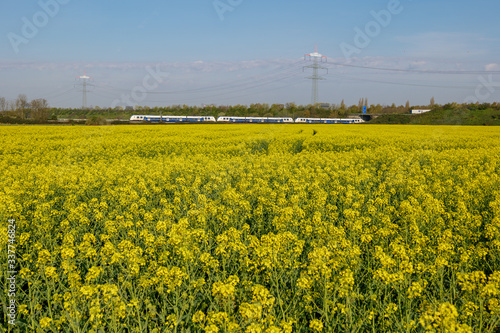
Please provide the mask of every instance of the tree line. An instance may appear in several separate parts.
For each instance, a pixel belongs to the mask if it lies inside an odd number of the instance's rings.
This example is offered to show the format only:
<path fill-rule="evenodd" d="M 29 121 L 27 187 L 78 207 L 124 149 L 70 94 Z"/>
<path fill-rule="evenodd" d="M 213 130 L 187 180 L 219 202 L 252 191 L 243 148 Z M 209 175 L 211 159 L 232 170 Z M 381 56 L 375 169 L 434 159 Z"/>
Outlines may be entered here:
<path fill-rule="evenodd" d="M 121 107 L 113 108 L 102 108 L 97 106 L 86 109 L 76 108 L 54 108 L 50 109 L 51 114 L 60 118 L 75 118 L 82 119 L 96 116 L 111 119 L 127 119 L 134 114 L 164 115 L 203 116 L 243 116 L 266 117 L 293 117 L 344 118 L 363 112 L 363 106 L 367 106 L 367 112 L 377 114 L 395 113 L 399 114 L 410 113 L 411 108 L 429 108 L 429 105 L 422 105 L 410 106 L 409 100 L 405 105 L 386 105 L 374 104 L 368 105 L 368 99 L 362 98 L 359 104 L 348 106 L 342 100 L 340 104 L 333 104 L 299 105 L 294 103 L 278 104 L 256 103 L 248 105 L 237 104 L 235 105 L 203 105 L 199 106 L 187 105 L 175 105 L 158 107 L 138 106 L 126 108 Z"/>
<path fill-rule="evenodd" d="M 3 117 L 7 117 L 16 118 L 22 120 L 33 120 L 41 122 L 48 120 L 50 115 L 49 105 L 46 99 L 40 98 L 29 101 L 25 94 L 20 94 L 16 100 L 11 101 L 7 101 L 4 97 L 0 97 L 0 111 Z"/>
<path fill-rule="evenodd" d="M 403 105 L 390 104 L 392 105 L 369 104 L 367 98 L 360 98 L 358 104 L 347 106 L 343 100 L 338 104 L 330 104 L 324 103 L 318 104 L 298 105 L 292 102 L 284 104 L 255 103 L 248 105 L 237 104 L 233 105 L 175 105 L 160 107 L 137 106 L 131 107 L 102 108 L 97 106 L 84 109 L 80 108 L 50 108 L 46 99 L 40 98 L 29 101 L 25 94 L 20 94 L 16 100 L 8 101 L 0 96 L 0 114 L 3 118 L 10 117 L 20 121 L 29 120 L 37 122 L 46 122 L 50 120 L 65 119 L 88 119 L 97 117 L 103 119 L 118 119 L 127 120 L 134 114 L 201 116 L 243 116 L 266 117 L 288 117 L 343 118 L 362 113 L 365 106 L 368 113 L 377 115 L 390 114 L 409 114 L 411 109 L 432 109 L 439 107 L 432 96 L 428 105 L 410 105 L 409 100 Z"/>

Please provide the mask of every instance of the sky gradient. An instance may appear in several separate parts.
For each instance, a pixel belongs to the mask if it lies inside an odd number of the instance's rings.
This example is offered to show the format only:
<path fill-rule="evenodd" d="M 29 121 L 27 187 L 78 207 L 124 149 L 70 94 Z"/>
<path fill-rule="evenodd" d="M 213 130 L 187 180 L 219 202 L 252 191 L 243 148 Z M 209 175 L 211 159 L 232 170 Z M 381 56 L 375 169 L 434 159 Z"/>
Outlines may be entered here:
<path fill-rule="evenodd" d="M 500 4 L 499 0 L 459 1 L 401 0 L 341 1 L 184 0 L 180 1 L 52 0 L 29 1 L 3 0 L 0 13 L 0 96 L 12 100 L 23 92 L 29 99 L 46 98 L 53 107 L 81 107 L 82 95 L 76 77 L 85 73 L 92 78 L 87 99 L 88 105 L 104 107 L 134 105 L 156 106 L 178 104 L 198 105 L 209 104 L 288 103 L 307 104 L 311 102 L 311 80 L 305 79 L 312 74 L 303 55 L 314 51 L 315 42 L 320 53 L 328 57 L 327 69 L 319 72 L 326 80 L 319 82 L 319 102 L 357 104 L 359 98 L 368 98 L 369 104 L 404 104 L 408 99 L 411 105 L 425 105 L 433 95 L 437 103 L 474 101 L 489 102 L 500 100 Z"/>

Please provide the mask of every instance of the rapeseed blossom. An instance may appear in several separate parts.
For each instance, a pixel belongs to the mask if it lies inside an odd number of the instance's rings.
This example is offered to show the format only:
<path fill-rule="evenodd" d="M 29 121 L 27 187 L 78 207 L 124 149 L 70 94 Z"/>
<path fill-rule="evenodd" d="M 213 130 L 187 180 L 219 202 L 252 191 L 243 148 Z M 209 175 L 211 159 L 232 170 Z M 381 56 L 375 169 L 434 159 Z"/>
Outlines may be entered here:
<path fill-rule="evenodd" d="M 20 331 L 167 332 L 256 332 L 269 333 L 359 331 L 452 332 L 498 332 L 500 319 L 500 132 L 497 128 L 458 127 L 286 125 L 214 125 L 94 127 L 2 126 L 0 215 L 16 221 L 16 295 L 18 323 Z M 5 222 L 0 244 L 6 250 L 8 242 Z M 7 264 L 7 251 L 3 251 L 0 259 Z"/>

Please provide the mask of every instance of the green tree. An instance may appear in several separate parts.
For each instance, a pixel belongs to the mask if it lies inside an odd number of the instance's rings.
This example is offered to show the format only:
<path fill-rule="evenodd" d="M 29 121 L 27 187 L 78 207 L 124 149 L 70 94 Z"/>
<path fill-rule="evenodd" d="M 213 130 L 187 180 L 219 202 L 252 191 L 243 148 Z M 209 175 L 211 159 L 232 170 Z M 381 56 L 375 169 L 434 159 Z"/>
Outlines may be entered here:
<path fill-rule="evenodd" d="M 27 97 L 25 94 L 19 94 L 17 100 L 16 98 L 15 107 L 17 113 L 20 118 L 25 119 L 29 118 L 30 115 L 29 104 Z"/>
<path fill-rule="evenodd" d="M 3 97 L 1 97 L 0 100 L 0 112 L 2 112 L 7 111 L 8 105 L 8 104 L 5 98 Z"/>
<path fill-rule="evenodd" d="M 381 113 L 383 109 L 383 108 L 380 104 L 374 105 L 372 105 L 374 104 L 370 105 L 370 113 L 374 114 Z"/>
<path fill-rule="evenodd" d="M 280 116 L 284 115 L 281 113 L 283 113 L 284 105 L 280 104 L 272 104 L 270 107 L 270 113 L 274 115 L 272 116 Z"/>
<path fill-rule="evenodd" d="M 40 121 L 44 121 L 48 120 L 49 114 L 49 106 L 47 100 L 40 98 L 41 99 L 36 99 L 31 101 L 31 111 L 33 118 Z"/>
<path fill-rule="evenodd" d="M 289 114 L 294 118 L 297 111 L 297 107 L 295 103 L 293 102 L 289 103 L 287 103 L 286 106 L 285 106 Z"/>

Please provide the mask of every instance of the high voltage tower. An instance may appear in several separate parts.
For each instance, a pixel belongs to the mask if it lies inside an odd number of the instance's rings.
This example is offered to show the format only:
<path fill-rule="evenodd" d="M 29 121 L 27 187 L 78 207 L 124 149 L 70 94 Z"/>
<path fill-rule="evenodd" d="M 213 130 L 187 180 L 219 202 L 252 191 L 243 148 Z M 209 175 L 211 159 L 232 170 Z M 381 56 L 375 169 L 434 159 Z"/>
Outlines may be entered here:
<path fill-rule="evenodd" d="M 76 86 L 81 86 L 83 95 L 82 98 L 82 109 L 86 109 L 87 107 L 87 94 L 88 88 L 92 88 L 95 86 L 91 83 L 87 82 L 87 80 L 91 80 L 93 78 L 86 76 L 84 69 L 84 75 L 82 76 L 77 77 L 76 79 L 81 80 L 81 83 L 77 83 Z"/>
<path fill-rule="evenodd" d="M 313 68 L 313 75 L 306 79 L 313 79 L 312 92 L 311 102 L 314 106 L 314 104 L 318 103 L 318 81 L 327 79 L 323 77 L 318 74 L 320 69 L 326 69 L 328 74 L 328 68 L 320 64 L 327 61 L 327 57 L 318 53 L 317 50 L 317 43 L 315 46 L 315 53 L 305 54 L 304 58 L 306 61 L 306 57 L 308 57 L 308 60 L 314 62 L 308 66 L 304 66 L 304 68 Z"/>

